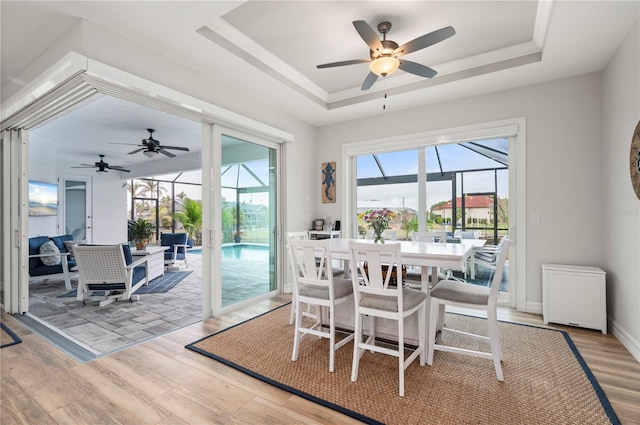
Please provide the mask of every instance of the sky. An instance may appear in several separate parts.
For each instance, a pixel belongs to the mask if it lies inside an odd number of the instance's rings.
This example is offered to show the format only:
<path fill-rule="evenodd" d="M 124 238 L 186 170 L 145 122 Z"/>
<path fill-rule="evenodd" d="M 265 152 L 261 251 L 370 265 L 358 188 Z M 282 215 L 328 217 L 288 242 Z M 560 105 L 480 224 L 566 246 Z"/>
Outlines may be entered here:
<path fill-rule="evenodd" d="M 427 173 L 439 172 L 442 164 L 442 171 L 454 171 L 493 168 L 503 166 L 500 163 L 456 144 L 439 145 L 437 153 L 433 146 L 427 148 L 426 161 Z M 357 197 L 357 203 L 359 207 L 373 208 L 386 207 L 408 207 L 418 210 L 418 202 L 417 183 L 362 186 L 358 188 Z M 417 174 L 418 166 L 418 151 L 414 149 L 405 151 L 378 154 L 377 156 L 387 176 Z M 494 171 L 477 171 L 465 173 L 464 187 L 465 193 L 482 192 L 494 192 Z M 427 182 L 427 208 L 437 203 L 452 200 L 451 186 L 449 182 Z M 357 178 L 382 177 L 379 167 L 371 154 L 359 156 L 357 160 Z M 498 197 L 508 197 L 508 170 L 498 171 Z M 508 142 L 505 138 L 478 142 L 483 146 L 506 152 Z M 460 187 L 460 180 L 458 180 L 458 191 L 457 196 L 461 196 Z"/>

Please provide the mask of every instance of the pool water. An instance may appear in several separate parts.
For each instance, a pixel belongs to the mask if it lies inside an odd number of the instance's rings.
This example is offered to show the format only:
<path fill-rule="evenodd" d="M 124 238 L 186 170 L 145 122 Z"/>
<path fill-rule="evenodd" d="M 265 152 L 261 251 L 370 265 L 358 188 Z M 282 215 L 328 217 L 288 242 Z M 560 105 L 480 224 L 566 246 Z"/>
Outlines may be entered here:
<path fill-rule="evenodd" d="M 266 245 L 243 244 L 226 245 L 222 247 L 222 259 L 238 259 L 242 260 L 265 261 L 269 259 L 269 247 Z M 198 248 L 187 251 L 190 254 L 202 255 L 202 248 Z"/>

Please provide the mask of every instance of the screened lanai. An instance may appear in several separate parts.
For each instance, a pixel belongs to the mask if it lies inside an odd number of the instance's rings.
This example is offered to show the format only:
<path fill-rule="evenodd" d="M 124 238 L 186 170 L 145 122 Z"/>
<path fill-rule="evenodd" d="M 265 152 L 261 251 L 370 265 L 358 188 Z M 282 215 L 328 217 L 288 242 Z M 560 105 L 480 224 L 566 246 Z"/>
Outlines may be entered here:
<path fill-rule="evenodd" d="M 374 208 L 386 207 L 397 212 L 398 220 L 395 224 L 401 235 L 409 236 L 410 232 L 418 230 L 421 202 L 424 202 L 425 230 L 444 230 L 452 235 L 458 231 L 472 231 L 492 242 L 508 231 L 508 138 L 495 139 L 433 145 L 425 148 L 367 154 L 357 156 L 357 205 L 358 213 Z M 426 174 L 426 187 L 425 202 L 418 188 L 418 171 L 423 169 Z M 419 164 L 421 157 L 425 163 Z"/>

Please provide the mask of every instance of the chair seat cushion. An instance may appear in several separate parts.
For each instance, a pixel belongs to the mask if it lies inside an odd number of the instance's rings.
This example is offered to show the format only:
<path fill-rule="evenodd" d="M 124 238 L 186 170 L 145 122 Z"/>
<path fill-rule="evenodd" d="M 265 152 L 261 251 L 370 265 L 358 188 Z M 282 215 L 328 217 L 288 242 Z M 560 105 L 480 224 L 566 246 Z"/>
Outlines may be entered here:
<path fill-rule="evenodd" d="M 367 294 L 362 294 L 360 305 L 362 307 L 391 312 L 398 312 L 398 301 L 397 297 L 391 297 Z M 418 290 L 407 288 L 403 288 L 403 295 L 404 311 L 412 309 L 421 303 L 426 299 L 427 295 L 425 292 Z"/>
<path fill-rule="evenodd" d="M 309 284 L 301 287 L 298 294 L 301 296 L 313 298 L 329 300 L 329 291 L 327 287 Z M 353 293 L 353 288 L 351 280 L 345 279 L 333 279 L 334 289 L 334 295 L 335 299 L 343 298 Z"/>
<path fill-rule="evenodd" d="M 173 260 L 173 250 L 169 250 L 171 251 L 165 251 L 164 255 L 164 259 L 167 260 Z M 184 260 L 185 258 L 185 254 L 182 252 L 179 251 L 184 250 L 184 248 L 179 248 L 179 250 L 176 256 L 176 260 Z"/>
<path fill-rule="evenodd" d="M 487 305 L 490 292 L 490 288 L 484 286 L 449 280 L 444 280 L 439 282 L 431 292 L 430 296 L 434 298 L 468 304 L 479 305 Z"/>

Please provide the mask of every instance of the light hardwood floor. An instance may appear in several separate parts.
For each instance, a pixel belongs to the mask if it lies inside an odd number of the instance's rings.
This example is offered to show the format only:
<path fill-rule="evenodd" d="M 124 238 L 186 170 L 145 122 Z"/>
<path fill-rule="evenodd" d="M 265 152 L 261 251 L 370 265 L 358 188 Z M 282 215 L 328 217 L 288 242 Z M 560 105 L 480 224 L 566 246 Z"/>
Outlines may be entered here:
<path fill-rule="evenodd" d="M 20 424 L 178 424 L 354 424 L 360 422 L 249 377 L 244 374 L 184 348 L 188 344 L 215 331 L 242 321 L 289 301 L 290 297 L 284 295 L 257 303 L 251 307 L 199 323 L 139 345 L 109 355 L 88 363 L 80 364 L 25 328 L 3 312 L 0 318 L 23 339 L 23 343 L 0 350 L 0 421 L 3 425 Z M 640 365 L 613 336 L 590 330 L 553 326 L 567 330 L 602 387 L 623 424 L 640 424 Z M 542 326 L 542 318 L 536 315 L 519 313 L 509 309 L 500 309 L 500 319 Z"/>

